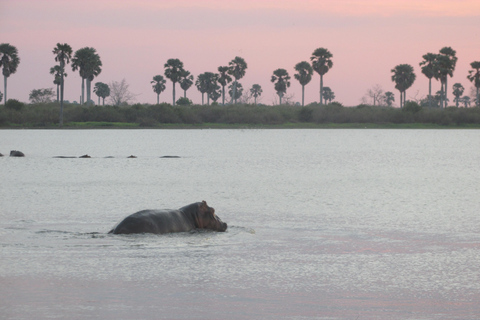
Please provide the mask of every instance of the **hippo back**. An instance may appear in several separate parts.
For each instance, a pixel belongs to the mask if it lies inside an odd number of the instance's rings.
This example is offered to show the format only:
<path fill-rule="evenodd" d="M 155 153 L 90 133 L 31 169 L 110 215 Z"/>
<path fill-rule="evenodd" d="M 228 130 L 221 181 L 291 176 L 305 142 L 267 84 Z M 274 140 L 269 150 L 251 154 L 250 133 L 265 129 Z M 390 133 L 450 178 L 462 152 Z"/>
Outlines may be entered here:
<path fill-rule="evenodd" d="M 176 232 L 189 231 L 195 228 L 193 222 L 189 219 L 179 210 L 142 210 L 127 217 L 116 226 L 110 233 L 119 234 L 146 233 L 152 233 L 159 234 Z"/>
<path fill-rule="evenodd" d="M 207 205 L 204 201 L 188 205 L 177 210 L 145 210 L 137 212 L 127 217 L 108 233 L 121 234 L 144 233 L 152 233 L 159 234 L 177 232 L 183 232 L 190 231 L 194 229 L 207 229 L 217 231 L 225 231 L 227 228 L 227 224 L 222 222 L 219 217 L 215 215 L 215 210 Z"/>

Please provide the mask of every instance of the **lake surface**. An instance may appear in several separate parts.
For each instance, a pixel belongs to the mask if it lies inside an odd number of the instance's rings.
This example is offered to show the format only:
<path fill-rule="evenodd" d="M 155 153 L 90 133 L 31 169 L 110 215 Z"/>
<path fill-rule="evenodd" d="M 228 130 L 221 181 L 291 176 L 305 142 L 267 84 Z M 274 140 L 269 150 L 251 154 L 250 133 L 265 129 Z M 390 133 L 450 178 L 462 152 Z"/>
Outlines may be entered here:
<path fill-rule="evenodd" d="M 7 154 L 14 149 L 24 151 L 26 158 L 0 157 L 0 319 L 393 319 L 480 319 L 480 130 L 0 130 L 0 153 Z M 146 208 L 176 208 L 204 199 L 229 226 L 226 233 L 198 232 L 164 235 L 107 235 L 108 231 L 127 215 Z M 78 156 L 89 153 L 90 159 L 58 159 L 53 156 Z M 177 159 L 159 158 L 165 155 L 182 157 Z"/>

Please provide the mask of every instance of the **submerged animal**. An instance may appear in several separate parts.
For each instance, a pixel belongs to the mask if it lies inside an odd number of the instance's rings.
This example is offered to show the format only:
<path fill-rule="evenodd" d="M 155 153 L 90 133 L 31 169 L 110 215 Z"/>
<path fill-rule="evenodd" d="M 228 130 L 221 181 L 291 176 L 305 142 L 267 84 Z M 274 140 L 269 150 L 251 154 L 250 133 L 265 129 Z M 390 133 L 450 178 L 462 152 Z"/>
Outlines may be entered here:
<path fill-rule="evenodd" d="M 23 152 L 15 150 L 11 150 L 10 153 L 10 157 L 23 157 L 26 155 Z"/>
<path fill-rule="evenodd" d="M 223 232 L 227 230 L 227 224 L 223 222 L 215 213 L 215 209 L 208 206 L 206 202 L 202 201 L 185 206 L 179 209 L 149 210 L 143 210 L 128 216 L 108 233 L 119 234 L 148 233 L 161 234 L 179 232 L 185 232 L 197 229 L 205 229 Z"/>

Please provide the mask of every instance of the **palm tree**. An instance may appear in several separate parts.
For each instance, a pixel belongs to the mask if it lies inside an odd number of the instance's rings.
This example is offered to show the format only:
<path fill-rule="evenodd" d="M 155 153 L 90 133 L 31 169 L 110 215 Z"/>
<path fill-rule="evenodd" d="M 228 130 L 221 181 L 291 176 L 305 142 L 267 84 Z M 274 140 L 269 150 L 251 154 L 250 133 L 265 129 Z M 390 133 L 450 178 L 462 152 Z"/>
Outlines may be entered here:
<path fill-rule="evenodd" d="M 110 96 L 110 90 L 109 85 L 101 82 L 97 82 L 96 84 L 95 82 L 95 86 L 93 91 L 96 93 L 99 99 L 99 105 L 100 103 L 100 99 L 101 97 L 103 101 L 103 105 L 105 105 L 104 101 L 106 97 Z"/>
<path fill-rule="evenodd" d="M 329 88 L 331 87 L 324 87 L 323 90 L 323 96 L 326 102 L 331 103 L 334 98 L 335 100 L 335 95 L 333 91 Z"/>
<path fill-rule="evenodd" d="M 50 74 L 55 75 L 53 76 L 55 77 L 53 82 L 57 87 L 57 91 L 56 89 L 57 95 L 57 102 L 59 102 L 59 90 L 61 83 L 61 68 L 59 65 L 55 65 L 55 66 L 50 68 Z M 64 77 L 68 76 L 66 75 L 68 74 L 64 73 Z"/>
<path fill-rule="evenodd" d="M 312 54 L 311 58 L 313 70 L 317 72 L 320 76 L 320 104 L 323 105 L 323 75 L 327 73 L 333 66 L 333 63 L 331 59 L 333 56 L 327 49 L 323 48 L 317 48 Z"/>
<path fill-rule="evenodd" d="M 81 104 L 85 103 L 84 93 L 85 85 L 85 79 L 87 84 L 87 104 L 91 99 L 91 83 L 96 75 L 97 76 L 101 73 L 102 69 L 101 70 L 102 63 L 100 57 L 96 52 L 96 49 L 88 47 L 84 47 L 76 51 L 72 60 L 72 70 L 74 71 L 79 70 L 79 73 L 82 79 L 82 85 L 81 89 L 82 93 L 82 99 Z"/>
<path fill-rule="evenodd" d="M 228 73 L 230 69 L 228 66 L 222 66 L 218 67 L 219 76 L 218 81 L 221 84 L 222 88 L 222 104 L 224 107 L 225 103 L 225 86 L 227 86 L 232 80 L 232 79 Z"/>
<path fill-rule="evenodd" d="M 454 101 L 456 102 L 456 106 L 458 109 L 458 105 L 460 101 L 460 98 L 464 91 L 464 87 L 459 83 L 455 83 L 452 88 L 453 88 L 453 94 L 455 97 Z"/>
<path fill-rule="evenodd" d="M 195 85 L 197 88 L 202 94 L 202 106 L 204 103 L 204 94 L 208 92 L 208 77 L 204 74 L 206 73 L 201 73 L 203 74 L 198 75 L 196 80 Z"/>
<path fill-rule="evenodd" d="M 212 99 L 212 101 L 216 103 L 217 101 L 222 95 L 221 90 L 220 92 L 221 87 L 217 84 L 215 84 L 215 89 L 210 92 L 209 91 L 208 98 Z"/>
<path fill-rule="evenodd" d="M 470 64 L 472 69 L 475 69 L 469 71 L 469 75 L 467 77 L 474 85 L 476 89 L 476 106 L 480 106 L 480 79 L 480 61 L 475 61 Z"/>
<path fill-rule="evenodd" d="M 250 90 L 252 96 L 254 97 L 255 105 L 257 104 L 257 97 L 258 97 L 264 92 L 259 84 L 254 84 Z"/>
<path fill-rule="evenodd" d="M 392 103 L 395 101 L 394 94 L 392 92 L 388 91 L 389 92 L 385 92 L 385 102 L 387 105 L 387 106 L 391 107 Z"/>
<path fill-rule="evenodd" d="M 234 77 L 235 78 L 233 89 L 233 94 L 232 96 L 234 100 L 235 105 L 236 104 L 237 96 L 236 92 L 237 88 L 238 80 L 242 78 L 245 75 L 247 67 L 247 64 L 243 58 L 236 56 L 233 60 L 229 62 L 229 69 L 228 73 Z"/>
<path fill-rule="evenodd" d="M 76 51 L 73 58 L 72 59 L 72 71 L 77 71 L 75 70 L 79 69 L 80 77 L 82 78 L 81 91 L 81 95 L 80 104 L 84 104 L 84 91 L 86 75 L 85 73 L 86 69 L 85 66 L 87 62 L 88 58 L 88 52 L 84 51 L 85 48 Z"/>
<path fill-rule="evenodd" d="M 406 98 L 406 90 L 414 83 L 416 76 L 414 73 L 414 70 L 412 66 L 408 64 L 402 64 L 397 66 L 390 71 L 394 73 L 392 76 L 392 81 L 396 83 L 395 88 L 400 91 L 400 107 L 403 108 Z"/>
<path fill-rule="evenodd" d="M 184 70 L 183 71 L 181 75 L 181 78 L 179 82 L 181 87 L 184 91 L 184 98 L 187 98 L 186 93 L 189 88 L 193 85 L 194 76 L 189 73 L 191 72 Z"/>
<path fill-rule="evenodd" d="M 445 95 L 443 91 L 444 90 L 440 90 L 438 91 L 437 91 L 434 97 L 435 107 L 439 107 L 442 108 L 442 105 L 445 100 Z"/>
<path fill-rule="evenodd" d="M 304 91 L 305 85 L 306 85 L 311 81 L 313 74 L 313 69 L 311 65 L 307 62 L 303 61 L 297 64 L 296 63 L 295 69 L 298 73 L 293 76 L 299 81 L 302 86 L 302 106 L 304 106 Z"/>
<path fill-rule="evenodd" d="M 228 86 L 229 91 L 228 92 L 230 96 L 232 101 L 235 100 L 235 101 L 242 96 L 243 92 L 243 88 L 242 84 L 237 82 L 238 81 L 234 81 L 233 83 Z"/>
<path fill-rule="evenodd" d="M 18 52 L 17 48 L 7 43 L 2 43 L 0 46 L 0 67 L 3 67 L 2 71 L 4 78 L 4 101 L 5 105 L 7 101 L 7 79 L 10 75 L 15 73 L 20 62 L 20 58 L 18 56 Z"/>
<path fill-rule="evenodd" d="M 181 80 L 182 79 L 182 75 L 184 71 L 183 66 L 183 62 L 182 62 L 178 59 L 169 59 L 165 65 L 164 64 L 165 72 L 165 76 L 172 81 L 173 87 L 173 106 L 175 106 L 175 84 Z"/>
<path fill-rule="evenodd" d="M 206 89 L 207 97 L 207 105 L 211 104 L 210 103 L 210 98 L 212 94 L 216 91 L 220 89 L 220 88 L 217 83 L 218 78 L 218 74 L 217 74 L 210 72 L 205 72 L 204 75 L 204 79 L 205 83 L 204 84 Z"/>
<path fill-rule="evenodd" d="M 153 81 L 151 81 L 153 90 L 157 95 L 157 106 L 159 103 L 159 95 L 164 91 L 166 87 L 165 86 L 166 80 L 161 75 L 157 75 L 153 77 Z"/>
<path fill-rule="evenodd" d="M 468 107 L 470 104 L 470 98 L 469 96 L 465 96 L 461 98 L 461 102 L 465 103 L 464 104 L 464 107 L 467 108 L 468 108 Z"/>
<path fill-rule="evenodd" d="M 60 72 L 61 76 L 61 81 L 60 104 L 60 126 L 63 126 L 63 110 L 64 88 L 64 83 L 65 65 L 69 63 L 71 58 L 72 52 L 72 48 L 67 43 L 63 44 L 57 43 L 57 46 L 53 49 L 53 53 L 55 56 L 55 61 L 59 62 L 61 70 Z"/>
<path fill-rule="evenodd" d="M 444 94 L 444 98 L 445 108 L 447 105 L 447 100 L 448 102 L 447 93 L 447 88 L 448 76 L 453 77 L 453 72 L 455 68 L 456 62 L 458 59 L 455 55 L 457 52 L 450 47 L 445 47 L 440 50 L 440 54 L 437 56 L 435 68 L 437 69 L 435 75 L 436 79 L 440 79 L 442 86 L 441 90 Z M 443 100 L 440 107 L 443 108 Z"/>
<path fill-rule="evenodd" d="M 280 106 L 282 102 L 282 98 L 286 92 L 287 89 L 290 85 L 290 77 L 285 69 L 278 69 L 273 72 L 271 79 L 271 83 L 275 83 L 274 87 L 279 97 L 279 104 Z"/>
<path fill-rule="evenodd" d="M 423 67 L 421 68 L 422 72 L 429 80 L 429 94 L 428 99 L 430 109 L 432 106 L 431 83 L 431 79 L 434 77 L 435 73 L 435 63 L 437 58 L 437 54 L 429 53 L 426 54 L 421 57 L 425 60 L 419 63 L 419 65 Z"/>

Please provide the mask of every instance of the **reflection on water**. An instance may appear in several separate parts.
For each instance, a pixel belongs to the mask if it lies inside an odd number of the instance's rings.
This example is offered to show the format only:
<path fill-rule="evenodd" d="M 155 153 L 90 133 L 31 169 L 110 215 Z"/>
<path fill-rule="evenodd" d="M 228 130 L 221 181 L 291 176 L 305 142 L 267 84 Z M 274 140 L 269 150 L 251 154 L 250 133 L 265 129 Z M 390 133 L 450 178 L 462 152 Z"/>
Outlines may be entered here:
<path fill-rule="evenodd" d="M 0 313 L 12 319 L 78 318 L 119 319 L 477 319 L 480 312 L 480 229 L 478 195 L 480 140 L 479 131 L 397 130 L 163 130 L 13 131 L 0 131 L 2 149 L 20 149 L 28 155 L 24 159 L 1 158 L 1 181 L 0 244 L 2 255 L 0 266 Z M 230 226 L 226 233 L 201 232 L 161 235 L 111 235 L 106 233 L 120 219 L 131 213 L 148 208 L 174 208 L 205 199 Z M 53 159 L 55 155 L 77 155 L 91 154 L 93 159 Z M 182 155 L 176 159 L 161 159 L 164 154 Z M 126 159 L 129 154 L 136 154 L 138 159 Z"/>

